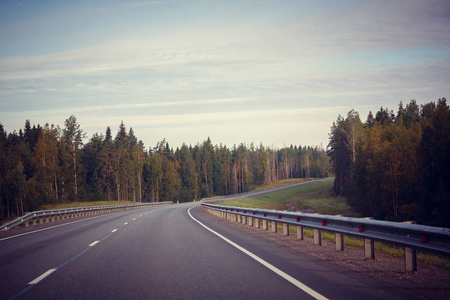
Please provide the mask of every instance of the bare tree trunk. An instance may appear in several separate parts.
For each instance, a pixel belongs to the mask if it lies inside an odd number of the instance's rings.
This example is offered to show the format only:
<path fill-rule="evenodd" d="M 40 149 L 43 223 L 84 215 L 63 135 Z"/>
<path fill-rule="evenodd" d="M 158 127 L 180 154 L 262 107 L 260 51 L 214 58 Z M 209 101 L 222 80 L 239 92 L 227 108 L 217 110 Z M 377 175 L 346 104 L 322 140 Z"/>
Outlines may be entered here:
<path fill-rule="evenodd" d="M 138 180 L 138 198 L 139 202 L 142 202 L 142 176 L 138 170 L 137 178 Z"/>
<path fill-rule="evenodd" d="M 11 215 L 10 210 L 10 201 L 8 195 L 7 198 L 7 216 L 9 219 Z"/>
<path fill-rule="evenodd" d="M 74 192 L 75 200 L 79 200 L 77 198 L 78 193 L 77 180 L 76 159 L 76 151 L 75 144 L 72 144 L 73 159 L 73 163 L 74 181 Z"/>
<path fill-rule="evenodd" d="M 21 209 L 21 215 L 24 215 L 24 210 L 23 201 L 23 197 L 22 195 L 20 199 Z"/>
<path fill-rule="evenodd" d="M 117 194 L 117 201 L 120 201 L 120 187 L 119 176 L 119 172 L 116 172 L 116 178 Z"/>
<path fill-rule="evenodd" d="M 155 201 L 156 200 L 155 202 L 159 202 L 159 179 L 157 179 L 156 184 L 156 197 Z"/>
<path fill-rule="evenodd" d="M 244 191 L 244 162 L 241 162 L 241 193 L 245 192 Z"/>
<path fill-rule="evenodd" d="M 57 204 L 59 202 L 58 187 L 57 180 L 57 176 L 56 171 L 54 176 L 55 180 L 55 196 Z"/>

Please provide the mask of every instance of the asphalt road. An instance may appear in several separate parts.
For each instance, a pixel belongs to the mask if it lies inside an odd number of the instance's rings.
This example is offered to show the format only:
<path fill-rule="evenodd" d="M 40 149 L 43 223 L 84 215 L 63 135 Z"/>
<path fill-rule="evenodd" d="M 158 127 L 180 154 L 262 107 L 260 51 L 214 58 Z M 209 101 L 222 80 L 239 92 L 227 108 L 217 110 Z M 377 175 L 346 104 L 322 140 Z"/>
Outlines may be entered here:
<path fill-rule="evenodd" d="M 183 205 L 139 209 L 56 223 L 41 225 L 26 229 L 17 229 L 7 232 L 0 232 L 0 299 L 250 299 L 418 299 L 406 291 L 390 287 L 336 266 L 330 263 L 313 258 L 247 232 L 234 228 L 204 212 L 197 202 Z"/>

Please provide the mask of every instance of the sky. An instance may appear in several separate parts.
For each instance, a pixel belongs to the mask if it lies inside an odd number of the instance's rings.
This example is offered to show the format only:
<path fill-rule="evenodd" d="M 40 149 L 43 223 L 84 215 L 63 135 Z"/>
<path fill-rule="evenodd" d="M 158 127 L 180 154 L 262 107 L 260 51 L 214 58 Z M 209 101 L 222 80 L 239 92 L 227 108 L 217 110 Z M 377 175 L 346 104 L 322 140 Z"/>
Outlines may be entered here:
<path fill-rule="evenodd" d="M 95 133 L 104 134 L 109 125 L 114 137 L 122 121 L 149 150 L 165 138 L 171 147 L 201 143 L 210 137 L 213 144 L 233 145 L 242 143 L 268 146 L 277 148 L 294 145 L 327 147 L 330 128 L 339 115 L 344 116 L 352 109 L 358 111 L 363 122 L 371 110 L 374 114 L 382 107 L 397 111 L 400 100 L 405 104 L 414 98 L 420 105 L 450 95 L 450 0 L 326 1 L 314 0 L 235 0 L 73 1 L 18 1 L 0 0 L 0 122 L 8 132 L 19 131 L 28 119 L 32 125 L 50 123 L 64 128 L 64 121 L 74 114 L 89 139 Z"/>

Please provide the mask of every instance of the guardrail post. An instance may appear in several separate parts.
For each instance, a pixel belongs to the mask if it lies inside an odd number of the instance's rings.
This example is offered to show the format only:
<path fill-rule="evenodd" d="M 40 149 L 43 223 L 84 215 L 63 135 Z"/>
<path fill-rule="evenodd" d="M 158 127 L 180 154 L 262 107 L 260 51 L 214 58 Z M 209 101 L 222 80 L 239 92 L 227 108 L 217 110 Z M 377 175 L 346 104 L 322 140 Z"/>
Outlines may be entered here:
<path fill-rule="evenodd" d="M 336 233 L 335 235 L 335 239 L 336 251 L 344 251 L 344 235 L 339 233 Z M 334 216 L 341 217 L 342 217 L 342 215 L 339 214 L 337 215 Z"/>
<path fill-rule="evenodd" d="M 344 251 L 344 235 L 342 234 L 336 233 L 335 236 L 336 251 Z"/>
<path fill-rule="evenodd" d="M 303 232 L 303 226 L 296 226 L 297 228 L 297 239 L 303 240 L 304 239 Z"/>
<path fill-rule="evenodd" d="M 289 224 L 285 223 L 283 223 L 283 235 L 285 236 L 289 236 Z"/>
<path fill-rule="evenodd" d="M 259 219 L 255 217 L 254 220 L 254 227 L 256 228 L 260 228 L 260 220 Z"/>
<path fill-rule="evenodd" d="M 277 233 L 277 222 L 275 221 L 271 221 L 272 231 L 272 232 Z"/>
<path fill-rule="evenodd" d="M 374 240 L 368 239 L 364 239 L 364 258 L 367 259 L 375 259 L 375 253 Z M 375 218 L 371 217 L 367 217 L 363 219 L 372 220 Z"/>
<path fill-rule="evenodd" d="M 247 223 L 247 216 L 243 216 L 241 217 L 242 219 L 242 224 L 246 225 Z"/>
<path fill-rule="evenodd" d="M 35 226 L 36 224 L 36 219 L 38 218 L 33 218 L 33 224 L 31 225 Z"/>
<path fill-rule="evenodd" d="M 405 247 L 405 272 L 413 272 L 417 271 L 417 256 L 416 249 Z"/>
<path fill-rule="evenodd" d="M 249 217 L 248 221 L 248 225 L 251 226 L 253 226 L 253 222 L 254 218 L 253 217 Z"/>
<path fill-rule="evenodd" d="M 262 221 L 262 229 L 264 230 L 268 230 L 268 221 L 264 219 Z"/>
<path fill-rule="evenodd" d="M 314 234 L 314 244 L 317 245 L 321 245 L 321 230 L 319 229 L 315 229 L 313 230 Z"/>
<path fill-rule="evenodd" d="M 25 223 L 25 227 L 29 227 L 29 221 L 28 219 Z"/>
<path fill-rule="evenodd" d="M 365 256 L 363 257 L 371 259 L 375 259 L 374 241 L 375 240 L 365 239 L 364 240 L 364 250 Z"/>
<path fill-rule="evenodd" d="M 405 252 L 405 272 L 413 272 L 417 271 L 417 256 L 416 249 L 407 247 L 406 246 L 404 250 Z M 412 224 L 416 224 L 416 221 L 406 221 L 402 223 Z"/>
<path fill-rule="evenodd" d="M 240 215 L 236 215 L 237 219 L 237 221 L 238 223 L 242 223 L 242 216 Z"/>

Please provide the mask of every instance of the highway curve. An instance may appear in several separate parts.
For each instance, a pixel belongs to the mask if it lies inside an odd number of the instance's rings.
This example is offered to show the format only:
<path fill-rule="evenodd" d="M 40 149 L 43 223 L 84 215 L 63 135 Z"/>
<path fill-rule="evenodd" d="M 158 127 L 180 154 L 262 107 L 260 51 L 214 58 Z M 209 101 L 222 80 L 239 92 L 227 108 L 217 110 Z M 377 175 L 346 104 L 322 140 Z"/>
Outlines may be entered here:
<path fill-rule="evenodd" d="M 83 219 L 42 225 L 26 229 L 22 228 L 0 233 L 0 299 L 249 299 L 419 299 L 406 291 L 393 288 L 334 265 L 294 251 L 286 247 L 227 225 L 205 213 L 198 203 L 125 211 Z"/>

